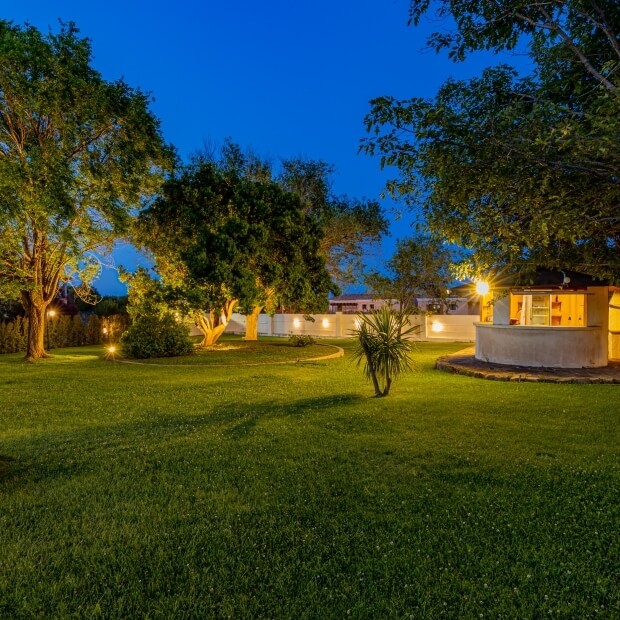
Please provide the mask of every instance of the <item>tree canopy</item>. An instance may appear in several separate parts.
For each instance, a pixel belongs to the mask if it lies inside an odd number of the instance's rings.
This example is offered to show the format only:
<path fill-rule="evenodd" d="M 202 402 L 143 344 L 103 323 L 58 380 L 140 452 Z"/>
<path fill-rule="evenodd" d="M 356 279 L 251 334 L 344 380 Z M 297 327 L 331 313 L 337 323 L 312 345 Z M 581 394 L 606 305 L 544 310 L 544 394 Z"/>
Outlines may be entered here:
<path fill-rule="evenodd" d="M 319 220 L 304 209 L 298 197 L 270 180 L 256 180 L 236 169 L 198 157 L 166 183 L 161 197 L 140 215 L 136 237 L 155 257 L 157 270 L 166 286 L 169 299 L 191 314 L 205 336 L 204 345 L 215 343 L 235 307 L 240 306 L 247 314 L 275 302 L 288 306 L 294 305 L 308 311 L 318 310 L 326 306 L 328 292 L 337 290 L 330 278 L 318 250 L 322 234 Z"/>
<path fill-rule="evenodd" d="M 398 300 L 402 311 L 413 312 L 416 297 L 423 296 L 431 298 L 441 303 L 448 296 L 448 288 L 453 280 L 451 266 L 454 259 L 454 252 L 443 243 L 428 236 L 420 235 L 398 241 L 393 256 L 387 261 L 384 272 L 370 271 L 364 280 L 375 298 L 392 299 Z"/>
<path fill-rule="evenodd" d="M 345 195 L 337 195 L 333 193 L 331 183 L 334 167 L 321 160 L 306 160 L 297 158 L 284 160 L 277 180 L 285 189 L 298 195 L 307 213 L 320 219 L 323 230 L 323 235 L 320 245 L 320 251 L 326 261 L 327 267 L 333 279 L 341 285 L 351 284 L 360 280 L 363 270 L 363 259 L 365 254 L 373 244 L 377 244 L 388 230 L 388 223 L 377 200 L 351 198 Z"/>
<path fill-rule="evenodd" d="M 30 25 L 22 27 L 0 20 L 0 243 L 0 294 L 20 297 L 30 318 L 27 357 L 34 359 L 44 356 L 45 309 L 57 294 L 59 282 L 76 276 L 83 281 L 88 278 L 88 252 L 108 247 L 114 238 L 126 231 L 132 212 L 160 184 L 162 167 L 166 166 L 173 154 L 163 143 L 158 121 L 149 109 L 149 96 L 119 80 L 110 83 L 90 66 L 91 48 L 88 39 L 80 38 L 74 23 L 62 24 L 58 33 L 43 34 Z"/>
<path fill-rule="evenodd" d="M 485 70 L 481 76 L 467 81 L 448 80 L 433 100 L 381 97 L 373 100 L 365 124 L 371 135 L 362 142 L 363 151 L 381 156 L 381 165 L 396 167 L 399 176 L 388 183 L 388 191 L 416 205 L 421 205 L 433 230 L 451 241 L 472 249 L 472 267 L 476 272 L 490 266 L 529 272 L 537 267 L 568 268 L 615 281 L 620 281 L 620 150 L 620 71 L 620 7 L 616 1 L 562 0 L 531 2 L 523 0 L 495 3 L 478 0 L 439 1 L 434 3 L 412 0 L 411 19 L 416 24 L 432 6 L 444 17 L 451 16 L 457 26 L 453 32 L 432 34 L 429 44 L 437 50 L 448 49 L 451 56 L 459 61 L 475 50 L 513 50 L 520 41 L 527 43 L 534 70 L 524 78 L 513 67 L 502 65 Z"/>

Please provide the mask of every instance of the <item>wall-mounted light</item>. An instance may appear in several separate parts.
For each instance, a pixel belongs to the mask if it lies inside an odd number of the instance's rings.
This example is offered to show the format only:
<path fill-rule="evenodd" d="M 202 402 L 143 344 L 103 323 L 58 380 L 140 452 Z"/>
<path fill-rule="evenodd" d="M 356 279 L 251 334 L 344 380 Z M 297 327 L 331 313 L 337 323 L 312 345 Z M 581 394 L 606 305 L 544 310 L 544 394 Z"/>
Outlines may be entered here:
<path fill-rule="evenodd" d="M 300 320 L 297 318 L 296 317 L 293 321 L 293 325 L 295 328 L 299 328 L 301 324 Z"/>
<path fill-rule="evenodd" d="M 485 295 L 489 293 L 489 283 L 481 280 L 476 282 L 476 290 L 477 294 L 481 295 Z"/>
<path fill-rule="evenodd" d="M 330 324 L 328 319 L 324 318 L 322 321 L 322 327 L 324 328 L 328 328 Z"/>
<path fill-rule="evenodd" d="M 442 332 L 444 328 L 443 324 L 437 321 L 433 321 L 431 324 L 431 331 L 437 333 Z"/>

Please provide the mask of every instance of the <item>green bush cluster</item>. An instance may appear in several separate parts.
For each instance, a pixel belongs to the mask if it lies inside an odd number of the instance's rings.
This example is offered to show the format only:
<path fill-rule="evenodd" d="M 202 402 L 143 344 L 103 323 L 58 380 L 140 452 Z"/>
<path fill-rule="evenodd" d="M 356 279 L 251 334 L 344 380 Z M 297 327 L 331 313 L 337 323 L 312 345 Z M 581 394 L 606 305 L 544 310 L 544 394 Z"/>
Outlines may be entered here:
<path fill-rule="evenodd" d="M 293 346 L 299 347 L 303 347 L 314 344 L 316 340 L 312 336 L 308 335 L 301 335 L 291 334 L 289 338 L 289 343 Z"/>
<path fill-rule="evenodd" d="M 127 317 L 119 316 L 104 318 L 92 315 L 85 322 L 79 315 L 73 316 L 61 315 L 48 319 L 44 346 L 48 349 L 98 344 L 115 341 L 126 327 Z M 0 322 L 0 354 L 9 353 L 26 352 L 28 329 L 28 319 L 19 316 L 10 322 Z M 108 333 L 104 334 L 103 327 L 107 325 Z"/>
<path fill-rule="evenodd" d="M 163 316 L 145 315 L 138 317 L 122 336 L 120 341 L 123 354 L 128 357 L 144 359 L 146 358 L 173 357 L 190 354 L 193 350 L 193 343 L 190 338 L 188 327 L 182 323 L 178 323 L 173 316 L 168 314 Z"/>

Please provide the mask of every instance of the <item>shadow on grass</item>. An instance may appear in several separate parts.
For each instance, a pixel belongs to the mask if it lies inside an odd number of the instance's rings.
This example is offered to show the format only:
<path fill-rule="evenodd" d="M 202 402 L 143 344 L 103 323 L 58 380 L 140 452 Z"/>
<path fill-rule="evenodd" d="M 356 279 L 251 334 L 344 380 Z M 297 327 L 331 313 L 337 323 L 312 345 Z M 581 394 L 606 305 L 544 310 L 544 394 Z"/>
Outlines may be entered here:
<path fill-rule="evenodd" d="M 286 404 L 262 403 L 251 406 L 251 410 L 246 413 L 240 413 L 237 405 L 231 405 L 213 415 L 230 425 L 223 433 L 224 437 L 240 439 L 250 434 L 260 420 L 270 417 L 279 417 L 302 416 L 308 414 L 321 413 L 337 406 L 348 406 L 364 399 L 357 394 L 348 394 L 348 395 L 316 397 L 296 400 Z"/>
<path fill-rule="evenodd" d="M 230 441 L 241 441 L 255 433 L 261 421 L 296 416 L 301 418 L 324 413 L 335 407 L 349 406 L 365 399 L 357 394 L 343 394 L 301 399 L 287 402 L 231 403 L 203 413 L 190 415 L 152 412 L 150 416 L 129 422 L 110 425 L 82 427 L 45 433 L 37 438 L 21 439 L 11 442 L 10 451 L 20 458 L 0 457 L 0 477 L 14 482 L 37 483 L 101 471 L 103 460 L 115 461 L 119 454 L 134 452 L 136 447 L 149 443 L 149 447 L 156 451 L 158 446 L 208 430 Z M 115 453 L 107 460 L 106 454 Z M 14 465 L 9 468 L 9 461 L 14 461 Z"/>

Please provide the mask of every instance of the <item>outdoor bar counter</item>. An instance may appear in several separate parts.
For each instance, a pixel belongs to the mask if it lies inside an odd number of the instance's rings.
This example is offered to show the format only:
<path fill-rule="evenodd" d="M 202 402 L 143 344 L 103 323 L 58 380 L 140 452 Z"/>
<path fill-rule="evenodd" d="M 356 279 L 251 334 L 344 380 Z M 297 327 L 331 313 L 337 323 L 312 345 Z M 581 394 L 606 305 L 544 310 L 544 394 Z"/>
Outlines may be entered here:
<path fill-rule="evenodd" d="M 603 367 L 608 365 L 607 348 L 607 330 L 599 326 L 578 327 L 503 325 L 482 322 L 476 324 L 476 340 L 475 355 L 476 359 L 492 363 L 534 367 L 590 368 Z M 605 346 L 600 346 L 603 339 Z"/>

